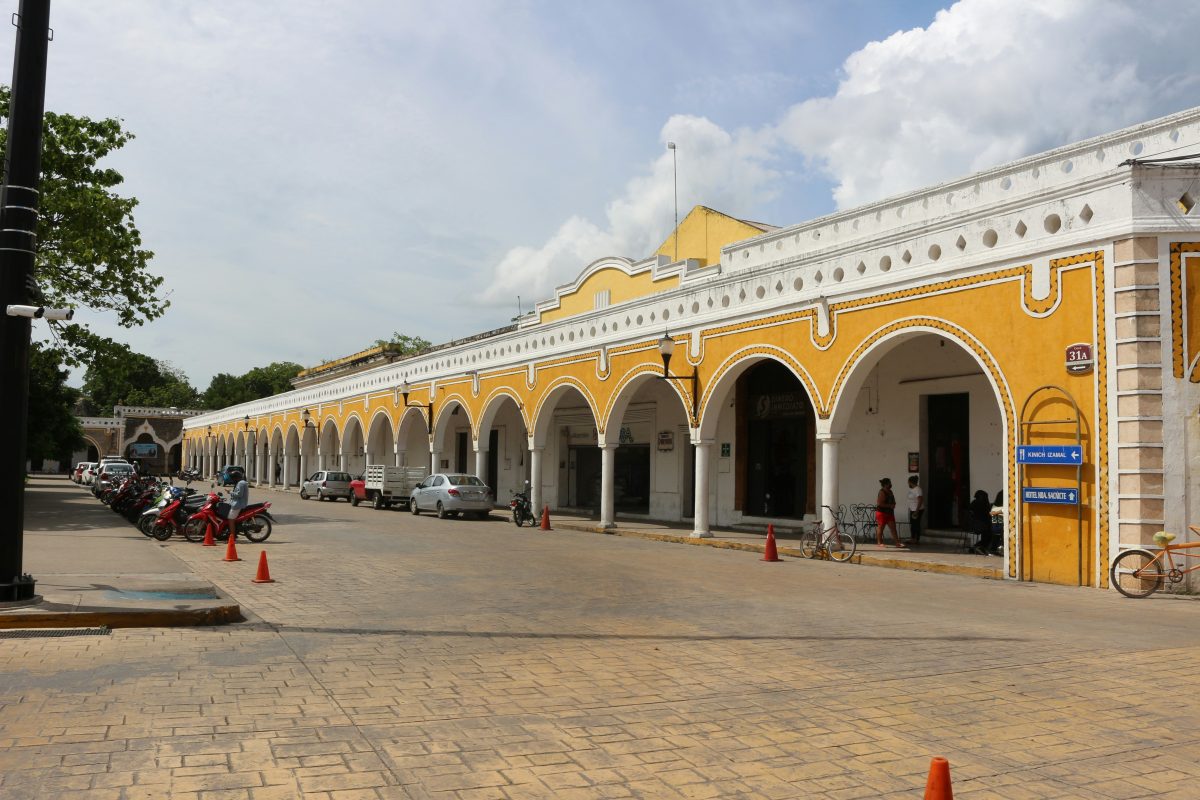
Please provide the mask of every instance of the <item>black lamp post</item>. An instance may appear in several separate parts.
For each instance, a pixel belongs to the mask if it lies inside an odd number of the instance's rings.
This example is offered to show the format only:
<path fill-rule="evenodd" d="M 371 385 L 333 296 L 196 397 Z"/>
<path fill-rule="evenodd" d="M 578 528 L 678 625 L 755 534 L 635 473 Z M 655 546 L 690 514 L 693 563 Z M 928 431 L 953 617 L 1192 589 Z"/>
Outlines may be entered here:
<path fill-rule="evenodd" d="M 28 604 L 39 600 L 34 577 L 23 572 L 24 476 L 27 441 L 29 367 L 31 317 L 44 315 L 43 309 L 29 306 L 33 293 L 41 163 L 46 67 L 49 33 L 49 0 L 22 0 L 14 20 L 17 29 L 2 191 L 0 195 L 0 310 L 0 398 L 0 418 L 5 421 L 0 437 L 0 603 Z"/>
<path fill-rule="evenodd" d="M 304 428 L 316 428 L 311 419 L 311 415 L 308 409 L 304 409 L 302 412 L 301 417 Z"/>
<path fill-rule="evenodd" d="M 695 421 L 698 408 L 698 373 L 694 370 L 691 375 L 684 376 L 670 375 L 669 370 L 669 365 L 675 346 L 675 342 L 667 332 L 658 342 L 658 349 L 663 361 L 663 374 L 660 379 L 667 380 L 686 381 L 690 382 L 692 405 L 692 416 Z"/>
<path fill-rule="evenodd" d="M 428 414 L 428 429 L 432 433 L 433 415 L 433 401 L 431 396 L 430 402 L 426 404 L 412 403 L 408 402 L 411 386 L 405 378 L 400 385 L 399 390 L 402 396 L 404 406 L 408 408 L 417 408 L 426 409 Z"/>

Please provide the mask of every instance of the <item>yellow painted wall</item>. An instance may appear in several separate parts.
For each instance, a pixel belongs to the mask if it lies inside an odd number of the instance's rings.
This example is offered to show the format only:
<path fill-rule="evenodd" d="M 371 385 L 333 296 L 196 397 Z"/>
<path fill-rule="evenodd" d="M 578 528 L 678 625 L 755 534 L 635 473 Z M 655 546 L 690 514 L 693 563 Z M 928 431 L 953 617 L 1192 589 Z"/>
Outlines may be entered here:
<path fill-rule="evenodd" d="M 593 311 L 596 293 L 606 289 L 610 290 L 610 306 L 679 286 L 679 276 L 670 275 L 655 281 L 650 268 L 632 276 L 618 266 L 598 270 L 583 281 L 578 290 L 561 296 L 559 308 L 543 312 L 540 318 L 542 322 L 549 322 Z"/>
<path fill-rule="evenodd" d="M 760 235 L 764 232 L 764 228 L 757 227 L 703 206 L 696 206 L 686 217 L 655 253 L 674 260 L 695 259 L 703 266 L 719 263 L 722 248 L 730 244 Z M 678 251 L 675 243 L 678 236 Z"/>

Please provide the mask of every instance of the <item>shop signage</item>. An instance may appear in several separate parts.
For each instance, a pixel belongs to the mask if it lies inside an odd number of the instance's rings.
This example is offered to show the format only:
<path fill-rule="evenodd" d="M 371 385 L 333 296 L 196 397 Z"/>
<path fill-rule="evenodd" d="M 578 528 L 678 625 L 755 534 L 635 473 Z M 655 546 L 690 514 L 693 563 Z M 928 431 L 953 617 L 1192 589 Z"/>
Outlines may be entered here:
<path fill-rule="evenodd" d="M 760 419 L 805 416 L 808 405 L 808 400 L 806 394 L 799 392 L 784 392 L 760 395 L 754 398 L 753 407 L 753 417 Z"/>
<path fill-rule="evenodd" d="M 135 443 L 130 446 L 130 456 L 137 458 L 153 458 L 158 456 L 158 445 L 155 443 Z"/>
<path fill-rule="evenodd" d="M 633 444 L 635 440 L 631 427 L 624 426 L 619 429 L 619 444 Z"/>
<path fill-rule="evenodd" d="M 669 430 L 659 431 L 657 438 L 657 449 L 660 451 L 672 451 L 674 446 L 673 441 L 674 432 Z"/>
<path fill-rule="evenodd" d="M 1017 463 L 1024 464 L 1071 465 L 1078 465 L 1082 463 L 1082 445 L 1023 445 L 1017 447 Z"/>
<path fill-rule="evenodd" d="M 1073 374 L 1079 374 L 1091 372 L 1094 364 L 1092 345 L 1088 343 L 1078 343 L 1067 346 L 1065 353 L 1065 363 L 1067 371 Z"/>
<path fill-rule="evenodd" d="M 1026 503 L 1056 504 L 1079 505 L 1079 490 L 1075 488 L 1024 487 L 1022 487 L 1022 501 Z"/>
<path fill-rule="evenodd" d="M 720 446 L 720 456 L 723 458 L 727 458 L 731 456 L 731 443 L 723 442 Z"/>
<path fill-rule="evenodd" d="M 920 468 L 920 456 L 919 452 L 908 452 L 908 466 L 907 471 L 910 473 L 918 473 Z"/>

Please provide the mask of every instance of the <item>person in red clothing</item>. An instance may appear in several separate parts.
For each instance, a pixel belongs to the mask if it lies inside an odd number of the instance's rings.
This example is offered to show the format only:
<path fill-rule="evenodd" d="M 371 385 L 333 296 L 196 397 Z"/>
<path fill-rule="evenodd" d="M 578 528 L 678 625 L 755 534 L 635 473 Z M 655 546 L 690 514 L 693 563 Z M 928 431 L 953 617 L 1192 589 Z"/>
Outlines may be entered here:
<path fill-rule="evenodd" d="M 898 535 L 895 519 L 895 513 L 896 500 L 893 492 L 890 478 L 883 478 L 879 481 L 881 487 L 877 496 L 876 505 L 877 539 L 877 546 L 884 546 L 884 529 L 890 527 L 891 533 L 895 547 L 903 547 Z"/>

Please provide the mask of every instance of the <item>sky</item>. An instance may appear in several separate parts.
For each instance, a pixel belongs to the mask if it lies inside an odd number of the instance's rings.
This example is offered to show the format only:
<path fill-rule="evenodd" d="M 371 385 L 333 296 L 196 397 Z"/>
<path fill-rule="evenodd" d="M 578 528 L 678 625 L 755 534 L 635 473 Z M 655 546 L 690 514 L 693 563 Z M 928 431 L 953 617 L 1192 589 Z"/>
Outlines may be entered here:
<path fill-rule="evenodd" d="M 504 0 L 314 2 L 309 0 L 53 0 L 46 109 L 97 118 L 117 117 L 136 138 L 106 161 L 126 177 L 120 193 L 138 198 L 135 220 L 171 306 L 163 318 L 134 329 L 119 328 L 111 315 L 80 309 L 75 320 L 182 370 L 201 391 L 216 372 L 238 374 L 279 360 L 310 366 L 357 351 L 397 332 L 443 342 L 500 327 L 602 256 L 648 257 L 669 234 L 674 221 L 673 165 L 665 142 L 676 141 L 680 218 L 697 203 L 740 217 L 786 227 L 1200 104 L 1200 72 L 1193 68 L 1200 4 L 1144 0 L 781 0 Z M 12 63 L 13 35 L 0 42 L 0 62 Z"/>

